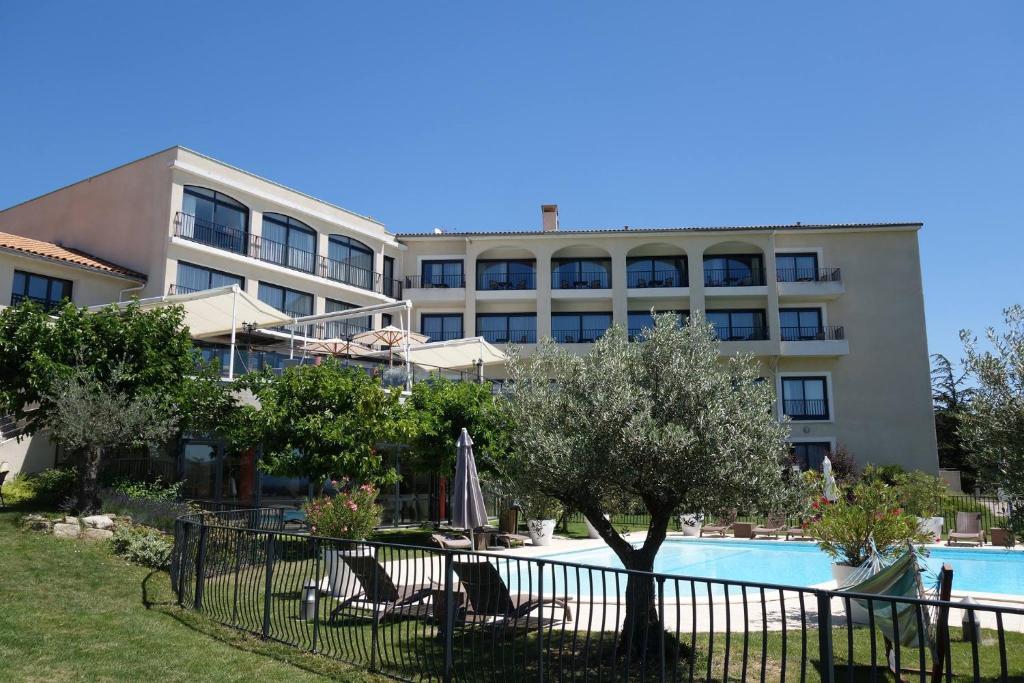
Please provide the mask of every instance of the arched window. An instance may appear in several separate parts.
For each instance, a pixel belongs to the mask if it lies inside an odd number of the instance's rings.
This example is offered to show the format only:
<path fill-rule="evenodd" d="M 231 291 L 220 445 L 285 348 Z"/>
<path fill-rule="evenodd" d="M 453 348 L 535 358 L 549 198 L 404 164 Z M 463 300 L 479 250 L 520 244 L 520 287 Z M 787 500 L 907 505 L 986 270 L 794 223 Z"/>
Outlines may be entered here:
<path fill-rule="evenodd" d="M 306 224 L 291 217 L 275 213 L 264 213 L 260 240 L 259 259 L 309 273 L 314 273 L 316 262 L 316 232 Z"/>
<path fill-rule="evenodd" d="M 185 186 L 183 191 L 182 210 L 177 232 L 178 236 L 205 244 L 237 253 L 245 253 L 248 239 L 249 225 L 249 210 L 241 203 L 228 196 L 216 191 L 196 186 Z"/>
<path fill-rule="evenodd" d="M 341 235 L 331 235 L 329 239 L 326 273 L 327 277 L 362 288 L 374 290 L 374 254 L 372 249 L 366 245 L 350 237 Z"/>

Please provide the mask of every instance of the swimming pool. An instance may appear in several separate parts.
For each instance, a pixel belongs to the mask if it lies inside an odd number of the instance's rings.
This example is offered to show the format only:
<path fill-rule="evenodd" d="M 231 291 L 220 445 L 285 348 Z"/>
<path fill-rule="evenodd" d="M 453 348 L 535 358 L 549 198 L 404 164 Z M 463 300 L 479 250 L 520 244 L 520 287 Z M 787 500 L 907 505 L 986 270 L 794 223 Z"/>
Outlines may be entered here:
<path fill-rule="evenodd" d="M 656 573 L 760 583 L 770 583 L 797 586 L 811 586 L 832 580 L 829 557 L 811 543 L 740 540 L 705 541 L 669 539 L 665 541 L 656 558 L 654 569 Z M 1024 595 L 1024 553 L 995 550 L 933 548 L 926 560 L 931 575 L 936 575 L 944 563 L 949 563 L 954 569 L 954 592 L 971 591 L 1006 594 Z M 622 568 L 622 564 L 608 547 L 567 552 L 545 556 L 549 559 L 606 568 Z M 559 572 L 566 588 L 610 594 L 620 592 L 614 585 L 607 587 L 608 580 L 584 575 L 577 579 L 575 572 Z M 692 587 L 687 583 L 678 587 L 678 592 L 689 594 Z M 667 594 L 674 594 L 677 588 L 667 585 Z M 708 591 L 705 586 L 697 585 L 698 594 Z"/>

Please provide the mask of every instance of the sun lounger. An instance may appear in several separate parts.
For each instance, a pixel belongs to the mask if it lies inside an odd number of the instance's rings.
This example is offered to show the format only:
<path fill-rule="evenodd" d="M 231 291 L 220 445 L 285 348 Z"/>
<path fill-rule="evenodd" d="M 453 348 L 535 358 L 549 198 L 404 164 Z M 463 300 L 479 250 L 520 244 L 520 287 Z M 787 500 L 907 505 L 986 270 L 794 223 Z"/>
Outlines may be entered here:
<path fill-rule="evenodd" d="M 816 540 L 808 534 L 806 529 L 800 526 L 787 528 L 785 533 L 787 542 L 789 540 Z"/>
<path fill-rule="evenodd" d="M 513 627 L 528 623 L 553 625 L 561 620 L 543 618 L 543 607 L 550 606 L 553 615 L 555 607 L 563 611 L 563 621 L 571 621 L 573 617 L 568 597 L 537 597 L 527 594 L 512 595 L 500 574 L 491 562 L 453 561 L 453 568 L 463 586 L 468 602 L 458 620 L 461 624 L 468 624 Z M 530 618 L 530 614 L 538 609 L 542 609 L 540 617 Z"/>
<path fill-rule="evenodd" d="M 473 546 L 472 541 L 466 537 L 448 534 L 441 534 L 431 534 L 430 538 L 433 543 L 443 549 L 450 550 L 472 550 Z"/>
<path fill-rule="evenodd" d="M 429 584 L 396 585 L 385 569 L 372 555 L 350 556 L 342 555 L 342 559 L 358 580 L 362 588 L 357 594 L 344 600 L 331 612 L 330 621 L 334 620 L 343 610 L 357 603 L 367 603 L 374 619 L 381 621 L 387 616 L 400 614 L 422 616 L 428 616 L 429 607 L 424 601 L 431 596 L 436 587 Z"/>
<path fill-rule="evenodd" d="M 781 534 L 785 532 L 787 528 L 786 520 L 784 516 L 776 515 L 770 515 L 765 525 L 758 525 L 753 528 L 751 534 L 751 538 L 756 538 L 759 534 L 763 536 L 769 536 L 777 538 Z"/>
<path fill-rule="evenodd" d="M 719 518 L 717 524 L 711 524 L 702 526 L 700 533 L 701 538 L 706 534 L 716 534 L 722 537 L 725 537 L 725 532 L 730 530 L 735 521 L 738 514 L 738 510 L 732 509 Z"/>
<path fill-rule="evenodd" d="M 983 545 L 986 539 L 984 531 L 981 526 L 981 512 L 961 512 L 957 512 L 955 529 L 948 534 L 947 545 L 958 544 L 975 544 L 979 546 Z"/>

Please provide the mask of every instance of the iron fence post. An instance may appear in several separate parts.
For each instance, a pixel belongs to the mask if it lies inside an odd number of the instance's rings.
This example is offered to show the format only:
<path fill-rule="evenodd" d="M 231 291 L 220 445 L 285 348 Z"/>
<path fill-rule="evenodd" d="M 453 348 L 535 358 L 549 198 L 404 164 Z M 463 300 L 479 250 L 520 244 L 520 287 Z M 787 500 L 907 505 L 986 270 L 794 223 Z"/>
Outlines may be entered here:
<path fill-rule="evenodd" d="M 319 620 L 320 616 L 319 612 L 321 580 L 320 567 L 320 553 L 319 542 L 316 536 L 311 536 L 315 567 L 315 570 L 313 579 L 317 585 L 315 592 L 316 600 L 314 607 L 312 645 L 311 651 L 316 654 L 318 645 L 319 633 Z"/>
<path fill-rule="evenodd" d="M 178 569 L 177 583 L 178 603 L 180 607 L 184 607 L 185 567 L 185 562 L 191 528 L 191 524 L 187 522 L 182 523 L 183 529 L 182 544 L 180 552 L 179 571 Z"/>
<path fill-rule="evenodd" d="M 826 591 L 816 591 L 818 616 L 819 646 L 819 658 L 821 670 L 821 683 L 834 683 L 832 631 L 831 594 Z"/>
<path fill-rule="evenodd" d="M 265 584 L 262 635 L 263 640 L 269 638 L 271 616 L 270 612 L 271 608 L 271 600 L 275 539 L 275 533 L 271 532 L 267 534 L 265 550 Z"/>
<path fill-rule="evenodd" d="M 206 552 L 208 537 L 208 528 L 204 518 L 200 524 L 200 531 L 198 552 L 197 556 L 194 603 L 194 607 L 197 611 L 201 610 L 205 577 Z"/>
<path fill-rule="evenodd" d="M 243 529 L 237 529 L 235 536 L 235 553 L 234 574 L 232 607 L 232 625 L 236 625 L 238 618 L 238 598 L 240 574 L 242 544 L 245 532 Z"/>
<path fill-rule="evenodd" d="M 374 571 L 373 576 L 370 601 L 373 606 L 371 622 L 371 642 L 370 665 L 370 672 L 377 672 L 377 664 L 376 660 L 378 644 L 378 604 L 379 586 L 378 588 L 380 570 Z M 374 546 L 374 561 L 378 566 L 380 565 L 379 552 L 380 548 Z"/>
<path fill-rule="evenodd" d="M 538 621 L 538 681 L 544 682 L 544 630 L 543 607 L 542 605 L 540 612 L 541 617 Z M 537 564 L 538 580 L 538 601 L 542 603 L 543 599 L 544 581 L 544 572 L 545 562 L 539 560 Z"/>
<path fill-rule="evenodd" d="M 454 571 L 451 551 L 445 551 L 445 605 L 446 611 L 445 615 L 444 638 L 444 682 L 451 683 L 453 674 L 453 636 L 455 617 L 454 592 Z"/>

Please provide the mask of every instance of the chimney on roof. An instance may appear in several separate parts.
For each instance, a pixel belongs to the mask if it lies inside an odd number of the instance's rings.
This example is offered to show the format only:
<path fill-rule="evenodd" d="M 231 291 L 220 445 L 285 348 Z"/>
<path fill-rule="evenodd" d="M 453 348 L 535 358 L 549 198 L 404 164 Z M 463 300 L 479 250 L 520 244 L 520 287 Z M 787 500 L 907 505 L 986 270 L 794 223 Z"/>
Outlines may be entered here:
<path fill-rule="evenodd" d="M 552 232 L 557 231 L 559 227 L 558 210 L 558 204 L 545 204 L 541 206 L 542 214 L 542 230 L 545 232 Z"/>

